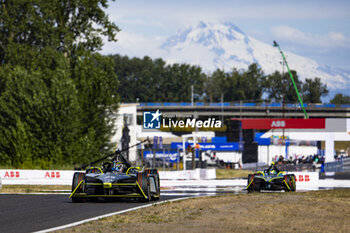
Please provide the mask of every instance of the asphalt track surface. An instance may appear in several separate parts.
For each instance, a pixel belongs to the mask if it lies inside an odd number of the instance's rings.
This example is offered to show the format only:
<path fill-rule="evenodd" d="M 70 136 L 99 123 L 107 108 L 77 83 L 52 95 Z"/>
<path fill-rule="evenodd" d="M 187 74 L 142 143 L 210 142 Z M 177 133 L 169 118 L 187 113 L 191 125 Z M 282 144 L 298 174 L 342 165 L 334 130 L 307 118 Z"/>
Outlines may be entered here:
<path fill-rule="evenodd" d="M 140 203 L 133 201 L 94 202 L 78 203 L 72 203 L 67 195 L 6 195 L 0 195 L 0 232 L 4 232 L 9 233 L 14 232 L 18 233 L 25 232 L 33 232 L 59 226 L 98 216 L 101 215 L 115 212 L 156 202 Z M 162 195 L 160 201 L 175 199 L 187 196 L 170 196 Z"/>

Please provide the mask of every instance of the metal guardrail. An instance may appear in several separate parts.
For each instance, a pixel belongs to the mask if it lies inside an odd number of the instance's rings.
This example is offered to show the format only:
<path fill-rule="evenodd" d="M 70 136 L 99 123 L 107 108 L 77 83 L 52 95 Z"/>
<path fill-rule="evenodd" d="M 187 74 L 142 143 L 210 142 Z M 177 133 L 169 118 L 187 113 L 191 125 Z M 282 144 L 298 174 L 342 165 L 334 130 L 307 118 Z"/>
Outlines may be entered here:
<path fill-rule="evenodd" d="M 194 102 L 193 106 L 199 107 L 203 106 L 218 107 L 226 107 L 230 106 L 239 107 L 279 107 L 283 107 L 283 106 L 283 103 L 261 103 L 239 102 L 218 102 L 210 103 L 198 102 Z M 143 102 L 138 104 L 141 107 L 156 107 L 160 106 L 169 107 L 181 107 L 192 106 L 192 104 L 193 103 L 187 102 Z M 350 104 L 334 105 L 336 104 L 304 104 L 304 107 L 309 108 L 350 108 Z M 285 103 L 284 107 L 291 108 L 300 108 L 301 106 L 300 104 L 296 103 Z"/>
<path fill-rule="evenodd" d="M 324 168 L 325 172 L 342 172 L 343 170 L 343 163 L 340 159 L 339 161 L 337 161 L 325 163 Z"/>
<path fill-rule="evenodd" d="M 277 166 L 279 170 L 284 171 L 295 171 L 293 172 L 302 171 L 312 171 L 316 170 L 312 167 L 312 163 L 300 163 L 298 164 L 289 163 L 285 164 L 278 164 Z M 261 171 L 268 168 L 269 166 L 264 163 L 262 163 L 258 162 L 260 163 L 255 163 L 243 164 L 243 169 L 248 170 L 257 171 Z"/>
<path fill-rule="evenodd" d="M 324 171 L 327 172 L 350 172 L 350 158 L 343 158 L 341 159 L 336 161 L 324 163 Z M 320 171 L 320 166 L 317 166 L 317 168 L 313 167 L 313 163 L 300 163 L 298 164 L 289 163 L 285 164 L 277 165 L 280 170 L 287 171 Z M 263 163 L 250 163 L 248 164 L 243 164 L 243 169 L 257 171 L 265 169 L 269 166 Z"/>
<path fill-rule="evenodd" d="M 339 172 L 350 171 L 350 158 L 342 158 L 342 159 L 332 162 L 325 163 L 325 172 Z"/>

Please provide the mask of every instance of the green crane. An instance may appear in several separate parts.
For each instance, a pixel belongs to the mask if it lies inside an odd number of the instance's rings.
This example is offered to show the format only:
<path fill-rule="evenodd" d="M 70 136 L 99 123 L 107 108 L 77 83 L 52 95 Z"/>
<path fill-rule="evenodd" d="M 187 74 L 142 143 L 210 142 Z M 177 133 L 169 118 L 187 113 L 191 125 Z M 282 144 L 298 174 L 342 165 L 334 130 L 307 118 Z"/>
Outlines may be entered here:
<path fill-rule="evenodd" d="M 304 114 L 304 118 L 307 119 L 308 119 L 308 115 L 304 106 L 302 99 L 300 95 L 297 87 L 292 74 L 290 70 L 286 59 L 283 52 L 282 51 L 279 45 L 276 41 L 273 41 L 273 46 L 278 48 L 281 54 L 288 71 L 290 78 L 292 82 L 297 95 L 298 99 L 300 103 Z"/>

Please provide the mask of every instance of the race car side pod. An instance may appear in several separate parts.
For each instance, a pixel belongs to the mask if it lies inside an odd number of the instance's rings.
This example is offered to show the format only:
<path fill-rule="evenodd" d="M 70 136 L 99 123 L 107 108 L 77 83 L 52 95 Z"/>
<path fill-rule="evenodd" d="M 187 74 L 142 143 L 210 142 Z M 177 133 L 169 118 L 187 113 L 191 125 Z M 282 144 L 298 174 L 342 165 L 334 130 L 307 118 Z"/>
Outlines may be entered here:
<path fill-rule="evenodd" d="M 76 191 L 84 181 L 85 180 L 81 180 L 77 186 L 73 191 L 69 197 L 70 198 L 73 196 Z"/>

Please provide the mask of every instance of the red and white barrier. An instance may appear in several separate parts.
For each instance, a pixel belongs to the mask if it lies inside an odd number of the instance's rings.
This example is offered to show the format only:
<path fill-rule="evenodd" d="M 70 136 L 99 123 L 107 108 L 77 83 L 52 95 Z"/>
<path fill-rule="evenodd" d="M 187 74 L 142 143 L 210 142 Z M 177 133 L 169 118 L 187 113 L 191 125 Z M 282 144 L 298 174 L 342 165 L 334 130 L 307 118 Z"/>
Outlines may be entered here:
<path fill-rule="evenodd" d="M 57 170 L 40 170 L 8 169 L 0 169 L 0 176 L 3 185 L 71 185 L 74 172 L 77 171 Z M 159 171 L 160 179 L 165 180 L 195 180 L 216 179 L 216 174 L 215 169 L 194 169 L 196 170 L 180 171 Z"/>
<path fill-rule="evenodd" d="M 17 170 L 11 169 L 0 169 L 0 175 L 3 185 L 9 185 L 7 184 L 16 185 L 72 185 L 72 178 L 75 171 L 53 170 L 27 170 L 21 169 Z"/>
<path fill-rule="evenodd" d="M 319 187 L 319 173 L 317 172 L 290 172 L 290 174 L 294 174 L 296 178 L 296 190 L 301 189 L 305 190 L 310 189 L 314 189 Z"/>
<path fill-rule="evenodd" d="M 21 169 L 17 170 L 13 169 L 0 169 L 0 177 L 3 185 L 9 185 L 7 184 L 16 185 L 71 185 L 73 174 L 77 171 L 57 170 L 27 170 Z M 216 178 L 216 174 L 215 169 L 194 169 L 196 170 L 178 171 L 159 171 L 161 181 L 162 180 L 212 180 Z M 319 176 L 317 172 L 290 172 L 296 175 L 296 185 L 297 189 L 311 189 L 319 187 Z"/>

